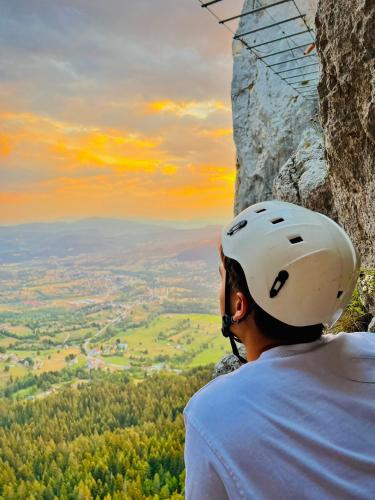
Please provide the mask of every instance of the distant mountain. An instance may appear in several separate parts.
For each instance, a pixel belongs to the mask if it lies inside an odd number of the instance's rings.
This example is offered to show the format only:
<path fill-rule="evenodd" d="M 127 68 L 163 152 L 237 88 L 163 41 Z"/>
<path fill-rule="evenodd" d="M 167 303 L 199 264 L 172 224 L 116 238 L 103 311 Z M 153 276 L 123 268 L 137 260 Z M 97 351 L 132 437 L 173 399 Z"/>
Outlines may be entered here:
<path fill-rule="evenodd" d="M 214 238 L 203 242 L 198 242 L 187 248 L 181 252 L 177 255 L 177 259 L 184 261 L 203 260 L 207 262 L 212 262 L 218 259 L 218 238 Z"/>
<path fill-rule="evenodd" d="M 0 263 L 19 262 L 52 257 L 60 257 L 75 256 L 83 254 L 124 254 L 144 251 L 147 255 L 156 252 L 182 254 L 186 250 L 188 258 L 190 252 L 218 239 L 220 231 L 219 226 L 210 226 L 194 229 L 180 229 L 120 219 L 100 218 L 88 218 L 77 221 L 69 222 L 35 223 L 10 226 L 0 226 Z"/>

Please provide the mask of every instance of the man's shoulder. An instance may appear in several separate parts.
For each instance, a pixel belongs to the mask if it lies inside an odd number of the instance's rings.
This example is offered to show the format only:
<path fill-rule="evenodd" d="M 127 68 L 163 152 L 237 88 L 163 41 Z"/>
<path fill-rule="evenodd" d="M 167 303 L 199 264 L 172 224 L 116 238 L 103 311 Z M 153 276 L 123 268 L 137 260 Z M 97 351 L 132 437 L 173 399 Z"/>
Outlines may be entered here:
<path fill-rule="evenodd" d="M 203 423 L 212 421 L 214 415 L 219 415 L 224 416 L 228 411 L 232 411 L 238 402 L 238 398 L 244 388 L 244 382 L 246 385 L 246 389 L 251 391 L 252 380 L 253 378 L 250 374 L 257 367 L 247 364 L 230 373 L 221 375 L 210 381 L 193 395 L 184 409 L 184 416 Z"/>
<path fill-rule="evenodd" d="M 332 348 L 341 352 L 342 356 L 350 358 L 368 356 L 375 356 L 375 334 L 371 332 L 341 332 L 338 334 L 330 334 L 326 335 L 328 342 L 326 343 L 331 344 Z"/>
<path fill-rule="evenodd" d="M 367 383 L 375 383 L 375 334 L 370 332 L 359 332 L 349 333 L 343 332 L 336 337 L 338 337 L 337 348 L 338 356 L 336 356 L 336 364 L 335 368 L 341 376 L 353 381 Z"/>
<path fill-rule="evenodd" d="M 371 332 L 367 332 L 341 332 L 341 336 L 345 341 L 351 347 L 355 350 L 362 350 L 364 346 L 371 349 L 375 349 L 375 334 Z"/>
<path fill-rule="evenodd" d="M 305 384 L 308 377 L 312 376 L 315 384 L 310 384 L 310 391 L 319 390 L 319 384 L 324 384 L 323 380 L 315 375 L 316 370 L 321 371 L 321 364 L 326 368 L 325 373 L 328 378 L 334 372 L 349 379 L 366 382 L 374 380 L 375 360 L 375 334 L 363 332 L 349 333 L 343 332 L 337 335 L 330 334 L 309 349 L 307 345 L 300 344 L 276 348 L 275 352 L 266 351 L 266 355 L 253 362 L 247 363 L 233 372 L 219 376 L 209 382 L 193 395 L 184 409 L 184 417 L 204 427 L 208 425 L 212 428 L 220 422 L 232 421 L 235 417 L 240 419 L 243 409 L 249 417 L 254 417 L 259 406 L 266 407 L 275 404 L 275 396 L 281 405 L 285 403 L 286 396 L 292 398 L 299 394 L 299 388 Z M 311 362 L 307 362 L 307 357 L 311 357 Z"/>

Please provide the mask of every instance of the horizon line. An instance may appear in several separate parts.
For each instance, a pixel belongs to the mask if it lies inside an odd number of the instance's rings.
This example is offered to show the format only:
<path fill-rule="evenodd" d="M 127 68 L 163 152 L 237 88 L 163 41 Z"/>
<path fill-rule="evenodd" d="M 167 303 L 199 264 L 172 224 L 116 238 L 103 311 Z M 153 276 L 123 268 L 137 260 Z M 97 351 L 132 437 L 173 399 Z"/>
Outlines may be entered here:
<path fill-rule="evenodd" d="M 90 220 L 109 220 L 121 222 L 127 222 L 154 225 L 167 226 L 171 227 L 178 226 L 199 227 L 203 227 L 208 225 L 221 226 L 227 222 L 227 221 L 222 218 L 215 219 L 213 218 L 198 218 L 175 220 L 177 219 L 161 219 L 131 218 L 108 216 L 93 215 L 93 216 L 74 218 L 47 220 L 39 220 L 19 222 L 0 223 L 0 228 L 5 228 L 19 226 L 34 225 L 39 224 L 43 225 L 54 224 L 66 224 L 77 223 Z"/>

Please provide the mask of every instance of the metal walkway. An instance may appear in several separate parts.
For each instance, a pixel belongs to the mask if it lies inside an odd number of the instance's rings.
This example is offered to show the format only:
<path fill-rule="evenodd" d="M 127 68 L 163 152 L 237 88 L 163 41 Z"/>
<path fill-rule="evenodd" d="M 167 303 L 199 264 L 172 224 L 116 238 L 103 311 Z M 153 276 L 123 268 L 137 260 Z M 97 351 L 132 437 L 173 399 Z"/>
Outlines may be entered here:
<path fill-rule="evenodd" d="M 319 77 L 319 62 L 315 47 L 315 33 L 308 25 L 306 21 L 306 14 L 301 12 L 295 0 L 279 0 L 265 4 L 259 0 L 254 2 L 253 9 L 222 19 L 215 10 L 216 5 L 228 0 L 217 0 L 207 1 L 199 0 L 201 7 L 209 11 L 218 21 L 222 25 L 231 32 L 235 40 L 240 40 L 247 49 L 255 55 L 256 59 L 260 61 L 298 94 L 309 100 L 314 100 L 318 99 L 317 88 Z M 241 33 L 236 33 L 227 23 L 238 20 L 247 16 L 255 16 L 261 12 L 266 13 L 272 22 Z M 289 10 L 291 6 L 294 12 L 292 16 L 275 19 L 274 8 L 283 4 L 288 4 Z M 270 38 L 270 28 L 276 28 L 281 32 L 279 37 Z M 295 28 L 299 20 L 301 25 L 299 29 Z M 275 29 L 271 31 L 274 35 Z"/>

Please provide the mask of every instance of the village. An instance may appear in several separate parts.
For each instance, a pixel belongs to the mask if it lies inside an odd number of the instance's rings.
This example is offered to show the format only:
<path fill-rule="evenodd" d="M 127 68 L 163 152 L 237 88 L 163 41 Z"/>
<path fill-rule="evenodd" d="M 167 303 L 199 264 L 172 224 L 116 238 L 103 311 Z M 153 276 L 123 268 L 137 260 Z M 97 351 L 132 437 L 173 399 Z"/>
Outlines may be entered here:
<path fill-rule="evenodd" d="M 213 265 L 201 260 L 184 261 L 168 257 L 154 258 L 151 267 L 147 259 L 140 259 L 135 267 L 124 258 L 108 262 L 98 255 L 76 257 L 52 258 L 17 264 L 3 264 L 0 269 L 3 285 L 0 291 L 0 389 L 29 375 L 39 376 L 49 372 L 68 371 L 74 384 L 76 370 L 125 371 L 133 376 L 138 377 L 162 371 L 176 372 L 200 360 L 207 349 L 208 343 L 219 330 L 217 313 L 218 273 Z M 216 338 L 216 355 L 222 352 L 224 339 Z"/>

